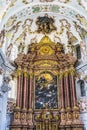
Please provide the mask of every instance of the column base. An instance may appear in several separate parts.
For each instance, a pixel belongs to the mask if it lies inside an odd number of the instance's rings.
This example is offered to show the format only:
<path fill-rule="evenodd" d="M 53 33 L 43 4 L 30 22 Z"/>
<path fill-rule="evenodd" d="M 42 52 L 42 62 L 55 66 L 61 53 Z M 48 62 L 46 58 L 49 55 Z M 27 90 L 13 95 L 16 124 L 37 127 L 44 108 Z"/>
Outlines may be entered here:
<path fill-rule="evenodd" d="M 67 126 L 69 125 L 65 126 L 66 128 L 66 130 L 72 130 L 71 126 Z"/>
<path fill-rule="evenodd" d="M 84 129 L 83 125 L 73 125 L 72 128 L 72 130 L 84 130 Z"/>
<path fill-rule="evenodd" d="M 34 130 L 34 126 L 29 126 L 29 130 Z"/>
<path fill-rule="evenodd" d="M 63 125 L 59 126 L 60 130 L 65 130 L 65 126 L 61 126 Z"/>
<path fill-rule="evenodd" d="M 23 127 L 26 127 L 27 125 L 27 110 L 25 109 L 23 109 L 21 113 L 21 123 Z"/>
<path fill-rule="evenodd" d="M 22 130 L 22 126 L 17 126 L 19 125 L 16 126 L 12 125 L 11 127 L 10 125 L 10 130 Z"/>
<path fill-rule="evenodd" d="M 20 109 L 15 109 L 14 112 L 14 118 L 12 124 L 12 126 L 21 126 L 21 122 L 20 117 L 21 119 L 20 115 L 21 117 Z"/>
<path fill-rule="evenodd" d="M 65 126 L 66 122 L 66 118 L 65 109 L 63 107 L 60 112 L 61 112 L 61 119 L 60 126 Z"/>
<path fill-rule="evenodd" d="M 23 126 L 22 129 L 23 130 L 28 130 L 28 127 L 27 126 Z"/>

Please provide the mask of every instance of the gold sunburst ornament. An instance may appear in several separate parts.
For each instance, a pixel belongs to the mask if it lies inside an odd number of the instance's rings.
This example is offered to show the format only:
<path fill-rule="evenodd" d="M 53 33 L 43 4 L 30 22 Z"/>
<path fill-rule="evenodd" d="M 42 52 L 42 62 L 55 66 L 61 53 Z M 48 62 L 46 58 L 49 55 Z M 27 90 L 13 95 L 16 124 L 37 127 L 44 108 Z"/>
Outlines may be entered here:
<path fill-rule="evenodd" d="M 49 46 L 46 45 L 42 46 L 39 50 L 39 54 L 44 55 L 49 55 L 53 54 L 54 50 Z"/>

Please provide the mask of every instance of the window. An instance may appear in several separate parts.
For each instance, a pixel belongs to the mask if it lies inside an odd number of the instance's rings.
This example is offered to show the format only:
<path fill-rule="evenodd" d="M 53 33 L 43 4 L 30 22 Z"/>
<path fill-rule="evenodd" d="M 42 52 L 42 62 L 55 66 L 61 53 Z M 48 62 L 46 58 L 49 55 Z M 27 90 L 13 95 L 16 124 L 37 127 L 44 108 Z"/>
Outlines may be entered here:
<path fill-rule="evenodd" d="M 79 44 L 77 47 L 76 45 L 76 53 L 77 59 L 81 59 L 81 52 Z"/>
<path fill-rule="evenodd" d="M 84 81 L 80 81 L 80 86 L 81 94 L 82 98 L 84 96 L 86 96 L 85 88 Z"/>

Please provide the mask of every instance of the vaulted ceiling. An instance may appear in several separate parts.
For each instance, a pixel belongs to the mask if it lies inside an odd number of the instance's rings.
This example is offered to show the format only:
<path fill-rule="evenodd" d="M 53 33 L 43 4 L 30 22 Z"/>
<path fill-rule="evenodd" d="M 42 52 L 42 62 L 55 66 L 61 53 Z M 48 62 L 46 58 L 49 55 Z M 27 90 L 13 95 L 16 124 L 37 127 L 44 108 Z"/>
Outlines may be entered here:
<path fill-rule="evenodd" d="M 59 42 L 63 44 L 64 44 L 64 48 L 68 48 L 66 49 L 66 53 L 73 50 L 71 50 L 73 45 L 80 44 L 83 40 L 83 39 L 87 34 L 87 0 L 2 0 L 0 4 L 0 10 L 2 10 L 0 13 L 0 21 L 1 19 L 0 26 L 1 33 L 0 38 L 1 36 L 0 43 L 1 41 L 0 46 L 3 48 L 4 45 L 5 54 L 6 54 L 8 59 L 10 59 L 11 55 L 13 56 L 13 59 L 16 58 L 17 54 L 22 50 L 23 53 L 26 53 L 28 49 L 28 45 L 31 43 L 35 43 L 39 42 L 44 35 L 45 35 L 49 36 L 52 41 L 56 43 Z M 38 18 L 39 17 L 44 18 L 42 17 L 46 16 L 50 19 L 51 17 L 54 21 L 54 25 L 56 28 L 57 29 L 49 33 L 38 32 L 38 26 L 36 22 Z"/>

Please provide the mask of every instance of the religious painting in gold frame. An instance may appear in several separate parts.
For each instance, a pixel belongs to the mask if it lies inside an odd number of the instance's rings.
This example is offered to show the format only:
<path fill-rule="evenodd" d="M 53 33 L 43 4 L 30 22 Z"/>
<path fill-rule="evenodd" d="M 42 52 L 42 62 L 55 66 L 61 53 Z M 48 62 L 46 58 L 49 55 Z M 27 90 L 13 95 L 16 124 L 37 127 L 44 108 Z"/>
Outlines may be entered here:
<path fill-rule="evenodd" d="M 57 80 L 57 76 L 54 75 L 50 72 L 44 72 L 42 73 L 41 73 L 37 76 L 35 76 L 35 109 L 58 109 L 58 95 Z"/>

